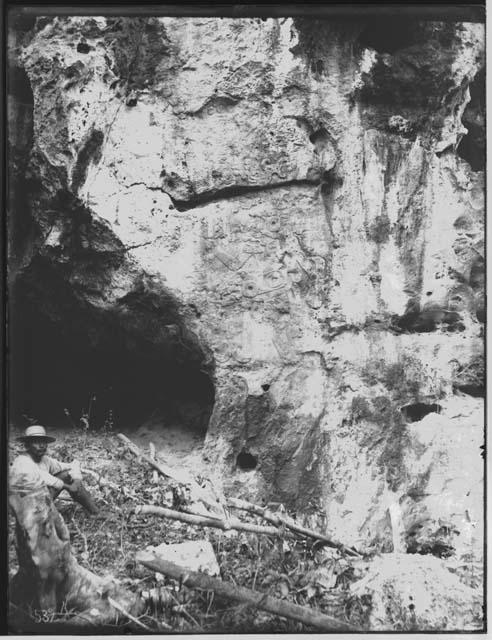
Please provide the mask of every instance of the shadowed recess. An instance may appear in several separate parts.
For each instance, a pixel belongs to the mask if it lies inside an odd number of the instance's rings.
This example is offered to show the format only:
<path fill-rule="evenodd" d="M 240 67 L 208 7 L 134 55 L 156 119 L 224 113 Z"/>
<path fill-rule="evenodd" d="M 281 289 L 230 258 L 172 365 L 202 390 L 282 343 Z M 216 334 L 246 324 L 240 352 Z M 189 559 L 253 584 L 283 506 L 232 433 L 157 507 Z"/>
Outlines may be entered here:
<path fill-rule="evenodd" d="M 392 54 L 399 50 L 404 49 L 416 43 L 419 39 L 415 27 L 415 21 L 407 18 L 399 18 L 389 17 L 369 20 L 367 25 L 360 35 L 359 40 L 360 44 L 365 47 L 374 49 L 379 53 L 387 53 Z"/>
<path fill-rule="evenodd" d="M 463 112 L 462 123 L 468 132 L 462 139 L 457 148 L 457 152 L 460 157 L 469 163 L 472 171 L 483 171 L 485 167 L 486 137 L 485 134 L 485 70 L 481 69 L 476 75 L 469 88 L 470 92 L 470 101 Z"/>
<path fill-rule="evenodd" d="M 43 271 L 38 263 L 38 271 L 44 282 L 45 290 L 44 299 L 35 277 L 20 279 L 14 290 L 11 319 L 10 344 L 10 420 L 24 426 L 29 421 L 40 422 L 52 427 L 80 428 L 84 418 L 88 420 L 91 429 L 136 429 L 141 423 L 157 413 L 162 416 L 164 425 L 178 425 L 197 434 L 205 434 L 214 403 L 215 391 L 210 368 L 204 361 L 204 354 L 199 345 L 187 338 L 186 327 L 177 320 L 172 324 L 163 317 L 153 318 L 151 310 L 145 309 L 146 299 L 149 309 L 155 303 L 146 292 L 133 296 L 139 299 L 127 300 L 120 310 L 98 310 L 78 300 L 62 287 L 49 270 Z"/>
<path fill-rule="evenodd" d="M 419 402 L 403 406 L 400 410 L 403 416 L 407 422 L 416 422 L 421 420 L 427 415 L 431 413 L 441 413 L 442 409 L 441 405 L 434 403 L 429 404 Z"/>
<path fill-rule="evenodd" d="M 247 471 L 255 469 L 257 465 L 257 459 L 255 456 L 243 449 L 238 455 L 236 460 L 238 468 L 242 470 Z"/>

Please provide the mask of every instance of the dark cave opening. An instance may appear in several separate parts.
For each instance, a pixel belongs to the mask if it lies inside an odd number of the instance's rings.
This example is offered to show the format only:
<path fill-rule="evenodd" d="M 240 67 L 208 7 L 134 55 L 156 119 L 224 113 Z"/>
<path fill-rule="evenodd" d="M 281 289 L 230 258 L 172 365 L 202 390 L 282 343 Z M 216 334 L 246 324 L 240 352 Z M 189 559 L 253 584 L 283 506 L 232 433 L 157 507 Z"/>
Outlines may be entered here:
<path fill-rule="evenodd" d="M 441 405 L 434 403 L 426 403 L 419 402 L 403 406 L 400 410 L 403 416 L 407 422 L 416 422 L 421 420 L 427 415 L 431 413 L 441 413 L 442 409 Z"/>
<path fill-rule="evenodd" d="M 375 50 L 379 53 L 387 53 L 392 54 L 399 50 L 409 47 L 418 42 L 419 38 L 416 34 L 415 22 L 407 18 L 395 18 L 393 15 L 386 18 L 379 17 L 369 20 L 367 25 L 359 37 L 359 43 L 366 48 L 371 48 Z"/>
<path fill-rule="evenodd" d="M 244 449 L 238 454 L 236 461 L 237 467 L 243 471 L 247 471 L 254 470 L 257 465 L 257 458 L 249 452 Z"/>
<path fill-rule="evenodd" d="M 486 146 L 485 123 L 485 69 L 481 69 L 476 75 L 469 87 L 470 93 L 470 100 L 465 109 L 462 118 L 462 122 L 468 132 L 461 140 L 457 148 L 457 153 L 461 158 L 469 163 L 473 171 L 483 171 L 485 167 L 485 154 Z"/>
<path fill-rule="evenodd" d="M 81 428 L 84 417 L 89 421 L 89 429 L 135 430 L 152 416 L 159 415 L 164 426 L 178 425 L 188 432 L 205 437 L 216 396 L 211 373 L 204 364 L 202 355 L 187 344 L 178 349 L 175 344 L 164 345 L 147 344 L 137 332 L 132 333 L 114 319 L 96 315 L 61 299 L 56 300 L 58 315 L 54 317 L 32 293 L 26 296 L 21 287 L 13 287 L 13 301 L 10 306 L 9 359 L 9 424 L 23 428 L 34 421 L 54 429 Z"/>

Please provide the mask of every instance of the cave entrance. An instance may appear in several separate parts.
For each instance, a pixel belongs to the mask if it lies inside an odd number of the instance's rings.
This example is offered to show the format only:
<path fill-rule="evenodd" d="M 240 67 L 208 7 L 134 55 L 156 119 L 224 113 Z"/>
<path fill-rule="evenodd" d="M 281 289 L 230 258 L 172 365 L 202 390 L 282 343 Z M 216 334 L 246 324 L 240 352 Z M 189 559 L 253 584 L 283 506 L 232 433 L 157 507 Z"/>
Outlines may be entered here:
<path fill-rule="evenodd" d="M 469 87 L 470 93 L 470 100 L 465 109 L 462 118 L 462 122 L 468 132 L 461 140 L 457 148 L 457 153 L 461 158 L 469 163 L 472 171 L 482 171 L 485 169 L 486 147 L 485 118 L 485 69 L 481 69 L 476 75 Z"/>
<path fill-rule="evenodd" d="M 393 54 L 418 42 L 417 30 L 415 21 L 407 18 L 399 18 L 392 16 L 384 18 L 379 16 L 377 19 L 368 19 L 366 26 L 359 37 L 359 41 L 362 46 L 375 49 L 379 53 L 384 53 Z"/>
<path fill-rule="evenodd" d="M 135 433 L 149 420 L 157 421 L 161 429 L 174 429 L 195 442 L 204 439 L 214 402 L 213 374 L 204 363 L 204 356 L 197 344 L 166 341 L 166 333 L 159 344 L 155 342 L 155 332 L 150 339 L 141 319 L 130 322 L 130 330 L 105 312 L 100 313 L 60 295 L 49 300 L 46 293 L 54 283 L 45 282 L 45 296 L 21 279 L 11 295 L 9 326 L 9 418 L 12 426 L 23 428 L 34 422 L 44 424 L 48 429 L 61 430 L 88 427 L 90 431 L 108 430 Z"/>

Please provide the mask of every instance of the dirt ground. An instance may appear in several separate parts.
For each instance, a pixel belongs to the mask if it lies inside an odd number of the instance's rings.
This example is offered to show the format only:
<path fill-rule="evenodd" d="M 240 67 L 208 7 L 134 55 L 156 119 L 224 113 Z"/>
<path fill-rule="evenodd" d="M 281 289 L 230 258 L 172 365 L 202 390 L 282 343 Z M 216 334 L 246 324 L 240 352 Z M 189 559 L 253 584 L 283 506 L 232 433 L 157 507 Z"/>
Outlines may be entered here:
<path fill-rule="evenodd" d="M 206 472 L 207 467 L 202 458 L 201 453 L 203 448 L 204 436 L 189 429 L 185 429 L 177 423 L 167 424 L 158 416 L 148 418 L 136 431 L 127 430 L 123 432 L 141 448 L 148 450 L 149 442 L 153 443 L 160 458 L 169 465 L 196 475 Z"/>

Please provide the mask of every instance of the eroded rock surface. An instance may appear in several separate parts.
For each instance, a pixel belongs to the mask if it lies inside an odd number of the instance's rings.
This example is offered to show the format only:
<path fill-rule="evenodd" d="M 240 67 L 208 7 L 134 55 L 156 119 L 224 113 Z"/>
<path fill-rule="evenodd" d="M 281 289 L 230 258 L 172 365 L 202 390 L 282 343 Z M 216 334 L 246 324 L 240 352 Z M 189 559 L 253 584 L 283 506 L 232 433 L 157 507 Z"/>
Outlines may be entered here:
<path fill-rule="evenodd" d="M 478 591 L 463 584 L 449 569 L 443 561 L 433 557 L 413 556 L 390 553 L 375 559 L 362 579 L 353 584 L 351 588 L 352 593 L 360 598 L 369 597 L 371 601 L 370 614 L 370 628 L 375 631 L 398 631 L 402 632 L 421 631 L 474 631 L 482 629 L 482 602 Z"/>
<path fill-rule="evenodd" d="M 12 59 L 33 99 L 32 111 L 11 131 L 32 130 L 32 145 L 26 150 L 12 133 L 11 144 L 24 158 L 28 180 L 17 193 L 11 234 L 12 277 L 23 297 L 70 336 L 89 336 L 93 348 L 113 343 L 116 325 L 120 336 L 114 347 L 205 372 L 215 388 L 203 401 L 205 421 L 211 414 L 204 451 L 215 469 L 223 469 L 226 484 L 246 496 L 281 501 L 302 511 L 326 513 L 327 529 L 348 544 L 370 549 L 442 553 L 433 546 L 441 527 L 454 532 L 443 546 L 445 552 L 482 556 L 483 323 L 484 220 L 483 165 L 461 152 L 464 140 L 480 158 L 480 79 L 483 67 L 484 25 L 407 22 L 397 38 L 370 23 L 298 19 L 98 18 L 40 18 L 11 44 Z M 20 230 L 23 189 L 29 187 L 29 213 Z M 151 377 L 159 393 L 162 372 L 156 363 Z"/>

